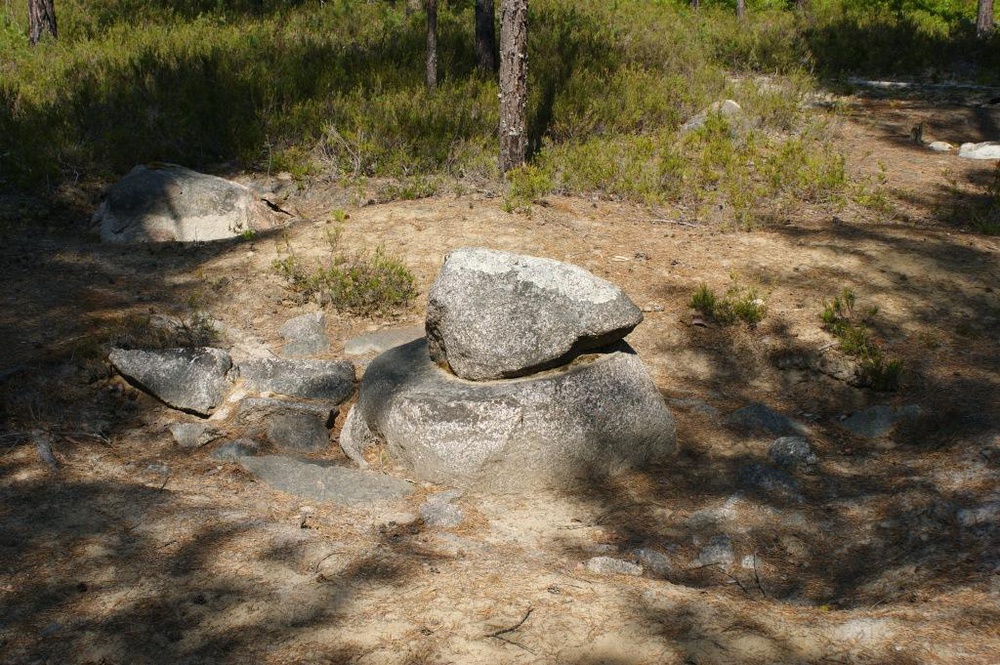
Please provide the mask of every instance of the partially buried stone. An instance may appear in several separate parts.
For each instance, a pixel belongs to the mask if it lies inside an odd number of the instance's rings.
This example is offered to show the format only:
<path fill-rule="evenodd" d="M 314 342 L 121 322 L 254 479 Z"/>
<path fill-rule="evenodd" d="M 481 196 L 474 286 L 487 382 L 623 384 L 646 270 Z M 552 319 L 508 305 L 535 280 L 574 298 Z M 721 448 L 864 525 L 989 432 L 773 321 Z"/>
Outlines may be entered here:
<path fill-rule="evenodd" d="M 577 353 L 610 345 L 622 339 L 643 320 L 642 312 L 619 288 L 576 266 L 548 259 L 525 256 L 481 248 L 463 248 L 450 253 L 429 293 L 426 326 L 431 358 L 464 379 L 485 380 L 523 376 L 567 362 Z"/>
<path fill-rule="evenodd" d="M 226 375 L 232 365 L 230 357 L 224 352 L 218 349 L 204 347 L 157 350 L 135 350 L 113 349 L 109 355 L 109 360 L 122 375 L 174 408 L 200 415 L 209 415 L 223 399 L 229 388 Z"/>
<path fill-rule="evenodd" d="M 174 423 L 169 426 L 172 435 L 176 443 L 183 448 L 194 448 L 202 446 L 218 438 L 221 434 L 219 431 L 204 423 Z"/>
<path fill-rule="evenodd" d="M 236 461 L 242 457 L 256 455 L 260 449 L 260 445 L 256 442 L 250 439 L 239 439 L 234 441 L 228 442 L 218 447 L 211 455 L 211 458 L 222 461 Z"/>
<path fill-rule="evenodd" d="M 643 573 L 643 566 L 616 558 L 604 556 L 590 558 L 586 565 L 587 570 L 594 573 L 605 575 L 618 574 L 636 576 L 641 576 Z"/>
<path fill-rule="evenodd" d="M 798 436 L 789 436 L 776 439 L 772 444 L 769 451 L 769 457 L 775 463 L 787 469 L 806 471 L 813 469 L 818 463 L 819 459 L 806 439 Z"/>
<path fill-rule="evenodd" d="M 258 457 L 242 457 L 238 459 L 240 465 L 275 489 L 314 501 L 356 506 L 401 499 L 413 492 L 413 487 L 405 481 L 384 475 L 339 467 L 326 462 L 305 460 L 275 455 Z"/>
<path fill-rule="evenodd" d="M 808 429 L 803 425 L 783 415 L 760 403 L 754 403 L 732 412 L 725 421 L 731 427 L 748 433 L 763 432 L 778 435 L 808 434 Z"/>
<path fill-rule="evenodd" d="M 329 349 L 330 343 L 326 333 L 326 318 L 322 312 L 315 312 L 294 318 L 285 323 L 279 330 L 279 334 L 285 339 L 285 344 L 281 350 L 282 355 L 292 357 L 316 355 Z"/>
<path fill-rule="evenodd" d="M 349 361 L 315 360 L 297 360 L 269 358 L 247 360 L 239 365 L 240 375 L 248 387 L 263 392 L 271 392 L 294 397 L 325 400 L 338 405 L 349 397 L 354 390 L 355 372 L 353 364 Z"/>
<path fill-rule="evenodd" d="M 256 426 L 263 428 L 269 441 L 279 449 L 303 452 L 316 452 L 326 449 L 330 443 L 329 430 L 333 425 L 339 409 L 321 404 L 265 398 L 250 398 L 241 401 L 239 411 L 239 422 L 251 430 Z"/>

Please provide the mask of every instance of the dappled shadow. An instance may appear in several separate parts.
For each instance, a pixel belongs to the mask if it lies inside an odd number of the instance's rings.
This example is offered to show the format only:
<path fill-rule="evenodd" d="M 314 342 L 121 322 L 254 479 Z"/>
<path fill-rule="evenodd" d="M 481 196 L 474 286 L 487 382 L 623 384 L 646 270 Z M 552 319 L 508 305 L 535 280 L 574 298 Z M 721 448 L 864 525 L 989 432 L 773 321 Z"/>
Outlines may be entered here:
<path fill-rule="evenodd" d="M 823 76 L 835 79 L 850 74 L 862 73 L 866 75 L 935 77 L 940 78 L 971 78 L 978 72 L 994 72 L 1000 64 L 1000 42 L 995 38 L 986 41 L 976 39 L 973 23 L 966 23 L 953 34 L 930 30 L 918 23 L 918 14 L 908 9 L 905 13 L 900 2 L 894 6 L 872 7 L 858 4 L 858 9 L 843 11 L 863 13 L 863 17 L 845 15 L 839 19 L 818 23 L 806 29 L 804 36 L 817 68 Z M 952 16 L 947 19 L 956 22 L 962 18 Z"/>

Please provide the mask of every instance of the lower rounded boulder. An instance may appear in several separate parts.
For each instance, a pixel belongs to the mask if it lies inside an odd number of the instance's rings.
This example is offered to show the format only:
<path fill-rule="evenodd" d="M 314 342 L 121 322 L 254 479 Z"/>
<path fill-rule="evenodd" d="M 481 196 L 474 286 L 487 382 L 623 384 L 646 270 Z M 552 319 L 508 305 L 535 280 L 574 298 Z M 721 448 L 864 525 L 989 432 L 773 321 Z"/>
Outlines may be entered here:
<path fill-rule="evenodd" d="M 638 466 L 667 460 L 675 450 L 675 425 L 671 415 L 640 359 L 627 344 L 621 343 L 608 350 L 582 355 L 566 366 L 522 378 L 491 381 L 468 381 L 457 377 L 431 361 L 425 338 L 384 352 L 369 364 L 360 386 L 358 401 L 346 419 L 340 442 L 347 455 L 364 467 L 363 451 L 370 446 L 383 444 L 390 460 L 408 469 L 416 478 L 437 483 L 506 491 L 573 483 L 615 474 Z"/>

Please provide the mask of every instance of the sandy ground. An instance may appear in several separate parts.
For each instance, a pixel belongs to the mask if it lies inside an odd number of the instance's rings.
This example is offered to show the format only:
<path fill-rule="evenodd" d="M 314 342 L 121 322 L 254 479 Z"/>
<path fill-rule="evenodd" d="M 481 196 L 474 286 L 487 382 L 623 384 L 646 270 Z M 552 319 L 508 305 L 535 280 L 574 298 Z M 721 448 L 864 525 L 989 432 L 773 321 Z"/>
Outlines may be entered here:
<path fill-rule="evenodd" d="M 893 209 L 875 211 L 850 203 L 792 209 L 763 231 L 728 233 L 686 211 L 658 210 L 584 197 L 548 197 L 526 213 L 506 214 L 499 199 L 479 192 L 361 207 L 333 183 L 311 182 L 286 202 L 311 221 L 248 241 L 193 247 L 107 247 L 76 232 L 9 223 L 3 247 L 0 371 L 0 661 L 7 663 L 762 663 L 996 663 L 1000 652 L 1000 307 L 1000 240 L 970 232 L 950 210 L 971 209 L 995 166 L 931 152 L 908 141 L 911 127 L 924 120 L 925 138 L 958 141 L 995 138 L 992 110 L 946 101 L 849 99 L 832 121 L 855 176 L 884 179 Z M 224 345 L 238 350 L 278 345 L 277 329 L 285 320 L 319 307 L 287 288 L 270 264 L 290 251 L 307 263 L 329 257 L 330 220 L 341 207 L 348 213 L 338 251 L 383 247 L 403 259 L 417 277 L 421 295 L 412 309 L 393 319 L 360 319 L 327 311 L 334 359 L 355 334 L 421 322 L 427 290 L 449 249 L 478 244 L 569 261 L 621 286 L 648 313 L 630 339 L 675 412 L 680 450 L 673 465 L 524 495 L 487 496 L 468 491 L 456 502 L 466 517 L 457 528 L 434 528 L 413 520 L 426 496 L 445 488 L 422 485 L 407 501 L 360 510 L 307 503 L 258 483 L 238 467 L 210 459 L 211 445 L 194 451 L 177 448 L 165 427 L 182 417 L 113 376 L 104 359 L 108 341 L 134 336 L 150 312 L 189 320 L 199 313 L 214 319 Z M 891 394 L 856 388 L 812 368 L 817 358 L 839 354 L 818 318 L 825 302 L 847 286 L 856 290 L 859 306 L 877 306 L 875 334 L 890 354 L 904 360 L 903 388 Z M 798 477 L 803 502 L 756 494 L 740 481 L 740 468 L 765 460 L 773 436 L 747 434 L 724 426 L 727 412 L 758 401 L 806 423 L 820 463 L 815 474 Z M 766 294 L 768 315 L 756 329 L 695 325 L 687 302 L 700 282 L 724 292 L 733 276 Z M 919 420 L 874 441 L 853 436 L 840 425 L 844 416 L 874 404 L 920 405 Z M 638 548 L 657 553 L 664 565 L 639 577 L 591 573 L 584 565 L 594 555 L 634 560 Z M 696 557 L 719 535 L 729 536 L 736 558 L 731 566 L 703 565 Z M 324 458 L 347 463 L 335 445 Z"/>

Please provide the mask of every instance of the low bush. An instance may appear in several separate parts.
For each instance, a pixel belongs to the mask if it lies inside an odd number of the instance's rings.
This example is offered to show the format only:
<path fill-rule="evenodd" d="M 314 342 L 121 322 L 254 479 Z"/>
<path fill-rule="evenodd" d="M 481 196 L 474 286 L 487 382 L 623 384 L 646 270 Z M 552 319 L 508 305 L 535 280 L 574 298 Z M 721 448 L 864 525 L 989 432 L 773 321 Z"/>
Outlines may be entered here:
<path fill-rule="evenodd" d="M 702 283 L 692 296 L 689 306 L 724 326 L 732 325 L 741 322 L 752 328 L 764 319 L 767 309 L 766 302 L 756 287 L 740 284 L 738 279 L 733 275 L 732 283 L 723 296 L 719 297 L 707 284 Z"/>
<path fill-rule="evenodd" d="M 274 261 L 273 267 L 276 272 L 286 278 L 293 288 L 310 296 L 319 294 L 322 302 L 328 303 L 335 309 L 360 316 L 392 315 L 409 306 L 416 296 L 416 279 L 401 260 L 387 253 L 380 246 L 373 251 L 362 251 L 352 255 L 346 255 L 336 251 L 339 230 L 330 235 L 331 256 L 326 265 L 312 267 L 304 265 L 290 249 L 285 257 Z"/>
<path fill-rule="evenodd" d="M 860 366 L 860 378 L 861 383 L 877 391 L 895 391 L 901 386 L 903 364 L 901 360 L 887 357 L 880 346 L 873 338 L 868 329 L 871 320 L 878 312 L 878 307 L 871 307 L 863 315 L 856 312 L 856 296 L 852 289 L 844 288 L 842 293 L 825 303 L 820 317 L 824 324 L 824 328 L 837 339 L 841 350 L 846 354 L 858 359 Z"/>

